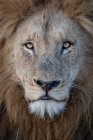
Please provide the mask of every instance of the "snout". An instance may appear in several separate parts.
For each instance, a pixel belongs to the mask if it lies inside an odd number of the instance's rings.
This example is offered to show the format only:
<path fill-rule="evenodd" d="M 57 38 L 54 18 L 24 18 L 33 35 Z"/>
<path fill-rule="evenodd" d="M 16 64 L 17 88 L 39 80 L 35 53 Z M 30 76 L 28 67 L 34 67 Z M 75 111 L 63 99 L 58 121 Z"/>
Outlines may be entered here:
<path fill-rule="evenodd" d="M 52 102 L 53 100 L 59 102 L 63 102 L 67 100 L 69 91 L 68 88 L 69 90 L 69 86 L 67 89 L 67 85 L 63 86 L 65 85 L 62 86 L 62 81 L 58 80 L 50 81 L 48 83 L 48 79 L 47 81 L 44 81 L 40 79 L 41 80 L 36 80 L 36 78 L 33 78 L 33 86 L 29 84 L 26 85 L 25 83 L 25 90 L 26 96 L 31 102 L 40 101 L 38 100 L 43 101 L 47 101 L 47 102 L 51 100 Z"/>
<path fill-rule="evenodd" d="M 34 78 L 34 82 L 42 89 L 46 92 L 47 92 L 59 86 L 60 82 L 61 81 L 51 81 L 47 82 L 39 80 L 35 80 Z"/>
<path fill-rule="evenodd" d="M 61 101 L 65 101 L 66 100 L 66 96 L 65 98 L 66 94 L 63 93 L 66 93 L 61 90 L 63 89 L 60 89 L 61 83 L 60 79 L 58 82 L 58 80 L 46 82 L 47 81 L 38 80 L 34 79 L 35 86 L 37 86 L 37 88 L 41 90 L 43 94 L 41 94 L 37 100 L 45 100 L 43 101 L 48 100 L 46 101 L 50 100 Z M 62 96 L 61 94 L 62 92 Z"/>

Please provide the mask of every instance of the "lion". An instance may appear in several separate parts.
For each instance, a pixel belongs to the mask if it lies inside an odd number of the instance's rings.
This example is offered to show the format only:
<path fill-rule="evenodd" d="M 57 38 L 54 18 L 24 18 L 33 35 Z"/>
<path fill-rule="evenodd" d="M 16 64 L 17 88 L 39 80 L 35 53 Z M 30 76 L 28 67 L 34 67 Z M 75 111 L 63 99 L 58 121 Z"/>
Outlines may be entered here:
<path fill-rule="evenodd" d="M 93 0 L 0 0 L 0 140 L 93 140 Z"/>

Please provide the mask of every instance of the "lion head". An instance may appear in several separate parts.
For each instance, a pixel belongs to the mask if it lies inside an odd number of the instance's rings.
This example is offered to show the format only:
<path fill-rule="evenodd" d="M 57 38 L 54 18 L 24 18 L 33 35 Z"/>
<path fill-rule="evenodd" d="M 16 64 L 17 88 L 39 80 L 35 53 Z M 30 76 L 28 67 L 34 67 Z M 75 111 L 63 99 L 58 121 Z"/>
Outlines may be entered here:
<path fill-rule="evenodd" d="M 69 98 L 70 94 L 70 90 L 74 83 L 73 84 L 74 81 L 81 72 L 81 69 L 85 62 L 84 61 L 84 55 L 87 45 L 88 47 L 89 42 L 88 37 L 84 30 L 74 21 L 71 19 L 61 11 L 53 10 L 46 8 L 48 9 L 44 9 L 37 13 L 35 13 L 27 18 L 25 21 L 20 24 L 15 33 L 12 37 L 11 42 L 7 43 L 7 47 L 12 47 L 11 55 L 12 65 L 13 71 L 14 69 L 13 79 L 23 87 L 24 91 L 24 96 L 28 103 L 29 112 L 34 113 L 43 118 L 46 112 L 47 113 L 48 113 L 50 117 L 54 117 L 53 116 L 58 114 L 63 111 Z M 82 51 L 80 50 L 85 49 Z"/>
<path fill-rule="evenodd" d="M 91 51 L 93 46 L 92 35 L 93 31 L 92 12 L 93 8 L 92 4 L 92 0 L 87 1 L 81 0 L 75 0 L 73 5 L 73 1 L 63 0 L 57 2 L 55 1 L 41 1 L 43 2 L 32 0 L 34 1 L 26 0 L 13 0 L 15 1 L 9 0 L 1 0 L 0 3 L 1 20 L 0 21 L 1 25 L 0 29 L 1 33 L 0 37 L 1 43 L 1 70 L 3 74 L 1 77 L 2 81 L 6 80 L 5 84 L 8 84 L 8 89 L 14 84 L 21 91 L 19 96 L 21 96 L 26 104 L 27 108 L 27 111 L 29 115 L 33 114 L 40 118 L 44 119 L 47 114 L 49 118 L 53 119 L 54 117 L 64 113 L 68 108 L 71 97 L 75 95 L 75 91 L 81 92 L 82 94 L 76 96 L 82 96 L 83 93 L 86 93 L 88 87 L 90 92 L 92 83 L 90 79 L 92 72 L 92 59 Z M 1 99 L 6 101 L 6 94 L 4 94 Z M 87 108 L 91 105 L 90 97 L 88 101 L 89 103 Z M 11 101 L 7 103 L 9 107 Z M 88 95 L 85 94 L 83 95 L 87 97 Z"/>

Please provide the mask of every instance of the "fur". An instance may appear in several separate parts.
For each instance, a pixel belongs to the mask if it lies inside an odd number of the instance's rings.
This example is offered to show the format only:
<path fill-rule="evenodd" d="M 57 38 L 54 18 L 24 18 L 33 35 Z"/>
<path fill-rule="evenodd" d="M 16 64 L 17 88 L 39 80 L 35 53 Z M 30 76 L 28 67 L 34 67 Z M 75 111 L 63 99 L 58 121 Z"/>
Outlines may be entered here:
<path fill-rule="evenodd" d="M 86 1 L 88 0 L 0 0 L 0 140 L 57 140 L 89 140 L 93 139 L 93 61 L 93 34 L 93 0 Z M 66 110 L 65 112 L 56 117 L 52 120 L 46 116 L 44 120 L 40 119 L 33 115 L 29 115 L 27 108 L 27 105 L 23 96 L 22 95 L 24 91 L 21 86 L 14 82 L 11 78 L 10 72 L 11 70 L 11 65 L 8 65 L 8 51 L 12 50 L 5 51 L 7 50 L 3 47 L 9 38 L 16 31 L 17 27 L 26 17 L 43 8 L 48 6 L 53 6 L 53 8 L 57 8 L 58 10 L 62 10 L 72 18 L 85 29 L 85 32 L 90 35 L 91 41 L 87 49 L 86 62 L 86 67 L 87 67 L 80 78 L 75 81 L 77 84 L 79 81 L 79 88 L 75 86 L 71 92 L 72 93 L 69 99 Z M 4 61 L 6 57 L 6 61 Z"/>

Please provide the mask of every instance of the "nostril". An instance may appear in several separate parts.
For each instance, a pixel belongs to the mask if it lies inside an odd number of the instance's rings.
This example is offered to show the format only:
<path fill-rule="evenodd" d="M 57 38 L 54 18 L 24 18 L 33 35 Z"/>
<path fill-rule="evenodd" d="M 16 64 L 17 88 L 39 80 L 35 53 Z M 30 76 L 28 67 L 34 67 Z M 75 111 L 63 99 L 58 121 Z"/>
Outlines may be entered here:
<path fill-rule="evenodd" d="M 60 83 L 60 81 L 54 81 L 50 83 L 51 89 L 58 86 Z"/>
<path fill-rule="evenodd" d="M 35 83 L 40 86 L 43 90 L 48 91 L 52 89 L 57 87 L 60 83 L 60 81 L 56 81 L 46 82 L 39 80 L 35 80 L 34 78 Z"/>
<path fill-rule="evenodd" d="M 44 83 L 40 80 L 35 80 L 34 78 L 35 83 L 39 85 L 40 86 L 42 86 Z"/>

